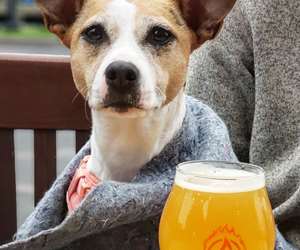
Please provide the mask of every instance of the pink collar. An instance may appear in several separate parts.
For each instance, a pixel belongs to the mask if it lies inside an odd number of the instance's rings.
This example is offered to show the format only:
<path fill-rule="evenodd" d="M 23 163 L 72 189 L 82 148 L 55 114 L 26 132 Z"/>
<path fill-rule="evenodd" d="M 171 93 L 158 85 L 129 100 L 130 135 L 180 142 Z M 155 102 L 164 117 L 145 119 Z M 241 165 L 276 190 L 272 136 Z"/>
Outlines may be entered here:
<path fill-rule="evenodd" d="M 69 213 L 73 211 L 79 206 L 82 201 L 91 190 L 93 188 L 97 186 L 100 182 L 100 181 L 93 173 L 89 172 L 87 168 L 87 164 L 91 156 L 85 156 L 83 160 L 80 163 L 80 165 L 78 169 L 77 169 L 71 182 L 66 195 L 66 199 L 68 207 Z"/>

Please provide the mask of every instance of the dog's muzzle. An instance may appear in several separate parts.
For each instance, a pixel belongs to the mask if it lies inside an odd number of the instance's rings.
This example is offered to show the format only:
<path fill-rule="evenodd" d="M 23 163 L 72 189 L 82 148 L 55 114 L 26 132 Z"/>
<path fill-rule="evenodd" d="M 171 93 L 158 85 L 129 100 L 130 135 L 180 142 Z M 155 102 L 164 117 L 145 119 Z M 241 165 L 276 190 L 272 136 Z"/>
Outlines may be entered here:
<path fill-rule="evenodd" d="M 138 108 L 138 104 L 140 99 L 140 73 L 137 67 L 133 64 L 128 62 L 122 61 L 115 61 L 108 66 L 105 72 L 105 78 L 108 89 L 107 97 L 105 97 L 104 104 L 105 107 L 111 107 L 121 109 Z"/>

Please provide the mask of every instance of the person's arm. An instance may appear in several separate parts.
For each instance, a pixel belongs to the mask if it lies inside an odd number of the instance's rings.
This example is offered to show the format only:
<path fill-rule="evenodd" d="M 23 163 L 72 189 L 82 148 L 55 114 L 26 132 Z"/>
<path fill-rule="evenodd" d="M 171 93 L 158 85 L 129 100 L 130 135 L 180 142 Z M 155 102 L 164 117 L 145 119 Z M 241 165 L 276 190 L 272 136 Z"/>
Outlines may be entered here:
<path fill-rule="evenodd" d="M 275 54 L 272 58 L 280 63 L 262 69 L 261 61 L 267 65 L 270 52 L 267 47 L 270 43 L 261 46 L 263 36 L 266 40 L 271 41 L 273 37 L 264 36 L 262 27 L 267 30 L 273 28 L 266 23 L 260 23 L 260 26 L 256 27 L 255 15 L 259 13 L 257 9 L 244 11 L 250 1 L 239 1 L 225 21 L 223 29 L 215 40 L 207 43 L 194 53 L 190 66 L 190 72 L 187 86 L 189 94 L 203 101 L 210 106 L 222 117 L 229 129 L 233 146 L 240 161 L 249 162 L 261 165 L 266 171 L 269 196 L 273 205 L 276 222 L 284 237 L 295 245 L 299 246 L 299 212 L 300 191 L 299 186 L 299 147 L 297 143 L 297 134 L 296 130 L 297 114 L 296 102 L 295 92 L 297 88 L 292 85 L 297 81 L 289 81 L 286 76 L 292 76 L 294 71 L 293 66 L 288 70 L 282 56 Z M 287 243 L 278 232 L 277 237 L 276 249 L 297 249 Z M 279 118 L 281 111 L 293 114 L 285 118 Z M 248 13 L 253 13 L 250 26 Z M 260 51 L 256 49 L 261 44 Z M 256 37 L 251 33 L 255 31 Z M 253 124 L 257 125 L 253 130 Z M 287 144 L 286 140 L 290 140 Z"/>
<path fill-rule="evenodd" d="M 225 20 L 223 29 L 215 40 L 208 42 L 193 54 L 190 65 L 190 71 L 187 84 L 187 88 L 188 94 L 194 96 L 207 104 L 217 112 L 225 122 L 229 129 L 235 151 L 241 161 L 248 161 L 249 157 L 249 147 L 252 127 L 249 126 L 252 124 L 254 105 L 254 75 L 252 40 L 251 29 L 246 17 L 242 12 L 238 1 L 233 10 Z"/>

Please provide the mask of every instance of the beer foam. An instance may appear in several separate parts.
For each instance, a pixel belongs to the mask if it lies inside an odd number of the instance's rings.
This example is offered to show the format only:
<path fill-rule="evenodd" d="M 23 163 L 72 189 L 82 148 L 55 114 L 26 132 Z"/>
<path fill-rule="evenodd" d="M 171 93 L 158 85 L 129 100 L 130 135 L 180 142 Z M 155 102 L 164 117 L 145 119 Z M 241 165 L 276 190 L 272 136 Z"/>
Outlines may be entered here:
<path fill-rule="evenodd" d="M 207 163 L 196 162 L 196 163 L 186 164 L 179 166 L 176 175 L 175 180 L 175 184 L 183 188 L 192 190 L 197 191 L 213 193 L 236 193 L 247 192 L 257 190 L 265 187 L 265 177 L 263 171 L 259 172 L 252 172 L 240 169 L 224 168 L 216 167 Z M 223 163 L 225 168 L 227 163 Z"/>

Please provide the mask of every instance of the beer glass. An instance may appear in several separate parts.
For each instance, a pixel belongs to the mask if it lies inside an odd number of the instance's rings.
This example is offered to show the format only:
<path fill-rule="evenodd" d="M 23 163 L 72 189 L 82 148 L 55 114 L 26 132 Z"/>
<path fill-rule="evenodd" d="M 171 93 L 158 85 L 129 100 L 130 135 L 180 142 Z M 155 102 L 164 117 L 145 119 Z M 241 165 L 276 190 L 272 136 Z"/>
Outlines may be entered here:
<path fill-rule="evenodd" d="M 198 162 L 183 163 L 177 167 L 175 182 L 162 215 L 159 232 L 160 250 L 274 250 L 275 246 L 275 229 L 274 220 L 270 203 L 265 186 L 265 176 L 262 168 L 252 165 L 239 163 L 217 162 Z"/>

